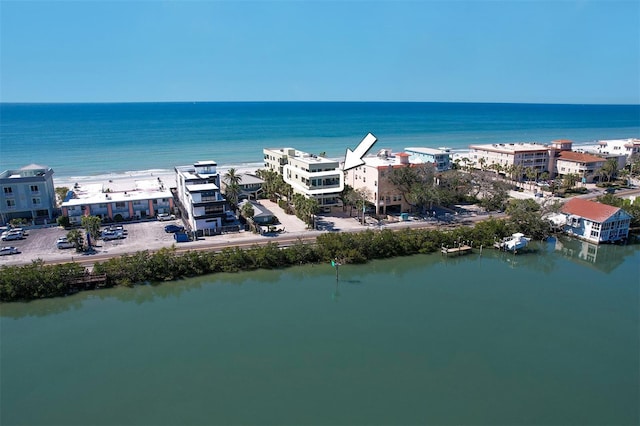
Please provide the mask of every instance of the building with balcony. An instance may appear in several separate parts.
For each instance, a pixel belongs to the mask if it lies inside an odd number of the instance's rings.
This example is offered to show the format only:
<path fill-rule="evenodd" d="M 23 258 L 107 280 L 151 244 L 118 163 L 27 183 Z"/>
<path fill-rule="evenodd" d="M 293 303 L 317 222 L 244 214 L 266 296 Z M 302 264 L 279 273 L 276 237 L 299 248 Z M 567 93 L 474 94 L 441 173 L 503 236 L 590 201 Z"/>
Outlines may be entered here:
<path fill-rule="evenodd" d="M 220 187 L 220 176 L 217 170 L 217 162 L 210 161 L 198 161 L 192 165 L 175 167 L 176 177 L 176 194 L 185 224 L 191 231 L 212 230 L 223 226 L 223 219 L 227 216 L 228 206 L 226 199 L 222 195 Z"/>
<path fill-rule="evenodd" d="M 397 186 L 390 182 L 389 178 L 394 169 L 414 166 L 433 166 L 422 163 L 415 164 L 410 162 L 410 154 L 403 152 L 393 154 L 390 149 L 382 149 L 375 155 L 369 155 L 362 158 L 365 164 L 346 171 L 346 184 L 351 186 L 354 190 L 358 190 L 366 196 L 366 202 L 374 206 L 376 215 L 395 214 L 409 211 L 412 207 L 404 198 L 402 192 Z"/>
<path fill-rule="evenodd" d="M 118 182 L 117 180 L 104 183 L 84 184 L 76 184 L 67 194 L 64 201 L 61 205 L 62 214 L 68 218 L 71 224 L 80 224 L 83 216 L 99 216 L 104 222 L 135 220 L 152 218 L 161 213 L 172 213 L 174 206 L 174 201 L 170 189 L 166 187 L 160 178 L 154 179 Z"/>
<path fill-rule="evenodd" d="M 537 176 L 546 171 L 552 177 L 555 171 L 555 157 L 558 152 L 571 150 L 572 142 L 567 140 L 557 140 L 548 145 L 528 142 L 514 143 L 500 143 L 477 145 L 470 145 L 468 155 L 470 162 L 467 166 L 478 169 L 493 170 L 505 174 L 516 172 L 521 176 L 514 176 L 519 179 L 525 178 L 527 169 L 533 169 Z"/>
<path fill-rule="evenodd" d="M 340 168 L 339 161 L 326 158 L 289 148 L 263 149 L 265 164 L 265 168 L 275 171 L 282 176 L 284 181 L 290 185 L 295 193 L 301 194 L 308 198 L 315 198 L 321 210 L 327 212 L 333 207 L 341 205 L 339 196 L 344 188 L 344 173 Z"/>
<path fill-rule="evenodd" d="M 1 223 L 7 223 L 12 219 L 25 219 L 36 222 L 51 221 L 57 215 L 56 204 L 56 197 L 53 179 L 54 170 L 49 167 L 31 164 L 16 170 L 6 170 L 0 173 L 0 219 Z"/>
<path fill-rule="evenodd" d="M 451 153 L 449 149 L 445 148 L 438 148 L 438 149 L 423 147 L 409 147 L 404 149 L 405 153 L 409 154 L 409 162 L 414 164 L 425 163 L 433 163 L 437 172 L 442 172 L 451 169 Z"/>
<path fill-rule="evenodd" d="M 591 183 L 599 181 L 599 171 L 608 159 L 590 154 L 570 151 L 564 151 L 559 153 L 555 159 L 555 176 L 561 178 L 569 174 L 573 174 L 578 176 L 582 183 Z"/>

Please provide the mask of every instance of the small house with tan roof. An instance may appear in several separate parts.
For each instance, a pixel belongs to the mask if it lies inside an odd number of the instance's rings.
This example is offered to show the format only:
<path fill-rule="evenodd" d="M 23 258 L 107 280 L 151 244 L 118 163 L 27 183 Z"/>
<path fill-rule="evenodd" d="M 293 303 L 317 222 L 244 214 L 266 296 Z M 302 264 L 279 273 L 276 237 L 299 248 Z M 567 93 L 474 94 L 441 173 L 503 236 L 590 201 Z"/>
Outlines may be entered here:
<path fill-rule="evenodd" d="M 580 198 L 573 198 L 565 203 L 560 212 L 567 218 L 563 228 L 565 233 L 596 244 L 625 240 L 628 236 L 629 232 L 630 223 L 632 216 L 621 208 L 616 207 Z"/>
<path fill-rule="evenodd" d="M 560 151 L 556 158 L 555 171 L 558 177 L 562 177 L 566 175 L 573 174 L 579 176 L 583 183 L 595 183 L 599 178 L 599 171 L 605 163 L 607 159 L 590 154 L 571 151 Z"/>

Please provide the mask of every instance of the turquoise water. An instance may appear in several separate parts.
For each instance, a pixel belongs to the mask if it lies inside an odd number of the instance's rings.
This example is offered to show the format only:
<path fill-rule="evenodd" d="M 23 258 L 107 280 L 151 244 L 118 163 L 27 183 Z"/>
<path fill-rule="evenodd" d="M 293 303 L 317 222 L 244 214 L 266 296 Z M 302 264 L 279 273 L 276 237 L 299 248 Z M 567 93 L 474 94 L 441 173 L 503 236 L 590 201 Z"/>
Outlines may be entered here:
<path fill-rule="evenodd" d="M 518 104 L 364 102 L 207 102 L 201 103 L 58 104 L 0 104 L 0 169 L 5 170 L 33 163 L 51 166 L 58 177 L 89 176 L 143 170 L 168 170 L 203 159 L 212 159 L 222 166 L 262 165 L 262 148 L 290 146 L 313 153 L 325 152 L 330 157 L 343 157 L 347 148 L 354 148 L 367 133 L 371 132 L 379 138 L 376 146 L 400 151 L 409 146 L 442 147 L 465 150 L 470 144 L 505 142 L 546 142 L 563 138 L 582 143 L 603 139 L 640 137 L 640 105 L 550 105 Z"/>
<path fill-rule="evenodd" d="M 532 243 L 532 252 L 515 256 L 489 250 L 460 257 L 426 255 L 341 266 L 338 283 L 331 265 L 315 265 L 282 270 L 216 275 L 162 284 L 83 293 L 71 297 L 2 306 L 0 424 L 50 425 L 333 424 L 614 425 L 639 424 L 639 307 L 640 253 L 637 246 L 606 246 L 590 250 L 582 243 L 565 240 L 562 245 Z"/>

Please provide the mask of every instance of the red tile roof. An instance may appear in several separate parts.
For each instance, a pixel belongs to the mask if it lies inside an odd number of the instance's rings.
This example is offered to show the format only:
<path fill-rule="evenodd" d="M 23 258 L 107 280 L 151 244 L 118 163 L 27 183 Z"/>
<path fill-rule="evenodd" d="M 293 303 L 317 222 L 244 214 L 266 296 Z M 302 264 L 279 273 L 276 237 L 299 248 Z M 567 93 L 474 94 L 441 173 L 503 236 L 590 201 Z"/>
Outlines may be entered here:
<path fill-rule="evenodd" d="M 579 198 L 572 198 L 563 205 L 561 212 L 567 214 L 571 214 L 585 218 L 592 221 L 602 223 L 615 214 L 621 209 L 619 208 L 597 202 L 592 201 Z"/>
<path fill-rule="evenodd" d="M 606 160 L 591 154 L 582 153 L 571 151 L 563 151 L 559 153 L 558 158 L 564 160 L 584 163 L 603 162 Z"/>

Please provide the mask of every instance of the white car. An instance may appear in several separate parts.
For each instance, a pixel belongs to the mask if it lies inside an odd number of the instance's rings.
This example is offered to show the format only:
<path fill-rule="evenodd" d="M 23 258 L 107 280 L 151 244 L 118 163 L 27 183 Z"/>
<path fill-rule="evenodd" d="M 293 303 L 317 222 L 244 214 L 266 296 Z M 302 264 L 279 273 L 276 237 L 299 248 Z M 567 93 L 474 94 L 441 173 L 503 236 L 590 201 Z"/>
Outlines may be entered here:
<path fill-rule="evenodd" d="M 123 232 L 121 231 L 111 231 L 107 230 L 102 232 L 102 239 L 105 241 L 115 240 L 120 239 L 124 239 L 125 237 Z"/>
<path fill-rule="evenodd" d="M 60 249 L 64 249 L 73 248 L 75 247 L 75 243 L 68 241 L 66 237 L 61 237 L 57 239 L 56 244 L 57 248 Z"/>
<path fill-rule="evenodd" d="M 8 247 L 1 247 L 0 250 L 0 255 L 8 255 L 19 254 L 19 250 L 15 247 L 11 246 L 6 246 Z"/>
<path fill-rule="evenodd" d="M 8 231 L 2 234 L 0 238 L 0 240 L 5 241 L 16 240 L 20 240 L 24 238 L 24 234 L 20 231 L 16 231 L 12 230 L 13 231 Z"/>
<path fill-rule="evenodd" d="M 174 220 L 176 219 L 175 215 L 167 213 L 161 213 L 157 215 L 157 220 L 162 221 Z"/>

